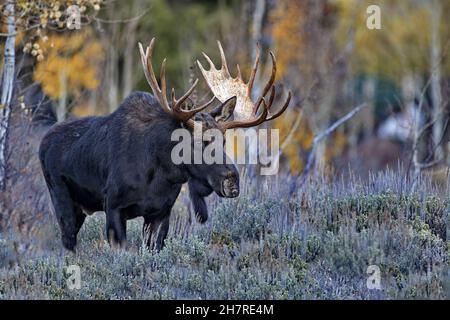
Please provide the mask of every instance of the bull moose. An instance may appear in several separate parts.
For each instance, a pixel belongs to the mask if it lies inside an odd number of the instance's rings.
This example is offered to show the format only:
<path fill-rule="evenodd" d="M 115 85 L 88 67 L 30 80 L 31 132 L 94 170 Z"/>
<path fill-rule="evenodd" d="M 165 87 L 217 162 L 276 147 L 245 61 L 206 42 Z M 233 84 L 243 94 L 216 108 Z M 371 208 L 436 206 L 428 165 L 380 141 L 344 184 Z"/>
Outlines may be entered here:
<path fill-rule="evenodd" d="M 221 197 L 231 198 L 239 196 L 239 176 L 236 167 L 225 160 L 220 164 L 174 164 L 171 160 L 171 151 L 175 144 L 170 135 L 175 129 L 184 128 L 192 132 L 195 122 L 200 123 L 202 127 L 218 129 L 224 134 L 227 129 L 252 127 L 280 116 L 289 105 L 291 92 L 282 106 L 275 114 L 270 111 L 275 95 L 276 60 L 271 52 L 272 68 L 271 76 L 255 104 L 250 98 L 259 60 L 259 50 L 248 83 L 244 83 L 240 74 L 232 79 L 228 70 L 223 50 L 219 42 L 222 65 L 221 69 L 216 69 L 210 58 L 204 54 L 211 67 L 208 71 L 197 61 L 203 75 L 214 96 L 205 104 L 194 107 L 189 99 L 198 81 L 198 78 L 187 91 L 177 100 L 173 88 L 170 101 L 166 93 L 165 58 L 161 67 L 160 86 L 155 76 L 151 61 L 155 42 L 154 37 L 145 51 L 139 42 L 139 47 L 144 73 L 153 93 L 134 92 L 125 99 L 116 111 L 106 116 L 92 116 L 63 122 L 52 127 L 43 138 L 39 150 L 39 158 L 61 232 L 63 247 L 74 252 L 77 241 L 77 236 L 87 214 L 103 210 L 106 214 L 106 236 L 112 246 L 122 246 L 126 244 L 126 221 L 138 217 L 144 217 L 143 230 L 147 247 L 161 250 L 168 232 L 170 213 L 184 183 L 188 184 L 190 198 L 197 218 L 202 224 L 209 216 L 204 198 L 214 192 Z M 204 110 L 213 103 L 216 97 L 220 103 L 208 112 Z M 235 109 L 248 118 L 236 116 L 231 120 Z"/>

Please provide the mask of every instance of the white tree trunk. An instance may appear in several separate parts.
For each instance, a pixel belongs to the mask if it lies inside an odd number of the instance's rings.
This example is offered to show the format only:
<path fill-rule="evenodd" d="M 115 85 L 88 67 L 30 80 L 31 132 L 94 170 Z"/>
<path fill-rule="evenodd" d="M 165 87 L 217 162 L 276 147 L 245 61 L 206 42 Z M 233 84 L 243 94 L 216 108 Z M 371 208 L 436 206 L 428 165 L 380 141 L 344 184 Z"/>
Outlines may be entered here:
<path fill-rule="evenodd" d="M 125 44 L 124 53 L 123 78 L 122 99 L 123 99 L 130 94 L 134 86 L 134 67 L 134 57 L 136 49 L 136 38 L 139 21 L 140 20 L 136 18 L 126 23 L 125 31 L 125 35 L 124 40 Z M 138 8 L 142 7 L 142 1 L 133 1 L 133 3 L 130 11 L 134 14 L 138 12 Z"/>
<path fill-rule="evenodd" d="M 253 12 L 251 33 L 250 46 L 252 61 L 255 61 L 258 48 L 256 47 L 261 40 L 262 36 L 262 30 L 264 21 L 264 17 L 266 8 L 266 0 L 255 0 L 255 7 Z M 250 144 L 252 143 L 246 145 L 246 149 L 248 150 L 249 159 L 250 159 L 258 155 L 258 149 L 256 144 Z M 252 95 L 254 100 L 258 97 L 261 91 L 258 79 L 255 79 Z M 253 170 L 250 169 L 250 174 L 254 174 Z M 258 171 L 258 165 L 256 169 Z M 261 72 L 258 73 L 261 75 Z"/>
<path fill-rule="evenodd" d="M 442 97 L 441 92 L 441 65 L 441 46 L 439 34 L 439 31 L 442 13 L 442 8 L 440 0 L 430 0 L 431 38 L 431 61 L 430 65 L 431 81 L 430 86 L 433 104 L 433 118 L 437 120 L 433 127 L 433 141 L 436 148 L 434 157 L 437 158 L 441 157 L 442 151 L 441 145 L 439 145 L 442 139 L 443 131 Z"/>
<path fill-rule="evenodd" d="M 67 80 L 67 75 L 65 71 L 61 70 L 59 75 L 60 89 L 60 94 L 57 111 L 57 121 L 60 122 L 64 121 L 66 119 L 67 111 Z"/>
<path fill-rule="evenodd" d="M 115 48 L 111 47 L 108 51 L 109 51 L 108 65 L 107 69 L 108 77 L 108 97 L 109 111 L 112 112 L 118 107 L 118 89 L 119 89 L 117 68 L 118 66 L 118 56 Z"/>
<path fill-rule="evenodd" d="M 257 49 L 257 44 L 261 41 L 262 35 L 262 31 L 266 6 L 266 0 L 255 0 L 255 6 L 253 14 L 252 22 L 252 26 L 250 44 L 252 61 L 255 61 L 256 57 Z M 253 94 L 253 98 L 257 97 L 260 91 L 259 88 L 258 81 L 255 81 Z"/>
<path fill-rule="evenodd" d="M 133 54 L 135 50 L 135 46 L 136 40 L 135 35 L 135 31 L 130 33 L 130 37 L 128 37 L 125 45 L 124 58 L 123 84 L 122 99 L 130 94 L 134 86 L 133 79 L 134 74 L 133 73 L 134 58 Z"/>
<path fill-rule="evenodd" d="M 3 190 L 5 186 L 6 168 L 7 157 L 6 150 L 7 138 L 11 109 L 11 103 L 13 92 L 15 73 L 15 5 L 13 1 L 11 1 L 6 5 L 7 23 L 7 29 L 8 35 L 5 43 L 4 58 L 4 67 L 2 77 L 2 86 L 0 112 L 0 190 Z"/>
<path fill-rule="evenodd" d="M 119 31 L 119 24 L 113 22 L 108 28 L 108 33 L 104 33 L 106 44 L 107 42 L 108 48 L 106 62 L 106 71 L 107 79 L 106 83 L 108 92 L 108 96 L 107 97 L 109 112 L 113 112 L 117 109 L 119 100 L 119 76 L 118 72 L 119 66 L 119 54 L 116 45 L 118 43 Z M 117 7 L 112 4 L 109 8 L 108 13 L 108 17 L 112 20 L 116 13 Z"/>

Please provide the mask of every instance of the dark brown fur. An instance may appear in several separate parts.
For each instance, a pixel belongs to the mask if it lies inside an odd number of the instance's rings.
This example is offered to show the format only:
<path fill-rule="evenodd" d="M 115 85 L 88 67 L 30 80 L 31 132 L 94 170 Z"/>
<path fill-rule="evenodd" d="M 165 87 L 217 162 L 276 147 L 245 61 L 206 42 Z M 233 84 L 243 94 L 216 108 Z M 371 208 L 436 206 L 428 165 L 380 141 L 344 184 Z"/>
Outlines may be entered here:
<path fill-rule="evenodd" d="M 201 222 L 206 222 L 208 215 L 206 205 L 203 198 L 215 191 L 219 196 L 232 197 L 237 196 L 239 188 L 238 174 L 234 165 L 223 164 L 175 165 L 171 160 L 171 151 L 176 142 L 171 141 L 171 133 L 184 125 L 164 112 L 152 95 L 140 91 L 130 95 L 115 112 L 107 116 L 88 117 L 64 122 L 56 125 L 48 131 L 41 142 L 39 155 L 43 171 L 62 233 L 62 242 L 67 249 L 74 250 L 77 240 L 77 235 L 85 219 L 87 213 L 98 211 L 106 211 L 106 231 L 108 239 L 120 245 L 126 242 L 126 221 L 140 216 L 144 217 L 144 229 L 146 233 L 147 245 L 160 250 L 168 233 L 170 212 L 184 183 L 189 182 L 190 194 L 196 214 Z M 196 115 L 196 119 L 214 127 L 216 123 L 213 116 L 219 115 L 224 106 L 230 103 L 226 102 L 216 108 L 212 114 L 202 113 Z M 229 185 L 231 180 L 233 189 L 225 190 L 223 185 Z"/>

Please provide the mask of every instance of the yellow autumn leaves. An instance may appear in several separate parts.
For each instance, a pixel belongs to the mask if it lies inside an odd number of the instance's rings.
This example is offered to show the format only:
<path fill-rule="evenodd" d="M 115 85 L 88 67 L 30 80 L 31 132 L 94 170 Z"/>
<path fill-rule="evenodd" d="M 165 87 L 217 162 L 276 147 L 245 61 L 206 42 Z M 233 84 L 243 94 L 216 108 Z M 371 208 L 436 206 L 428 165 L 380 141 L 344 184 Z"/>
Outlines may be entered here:
<path fill-rule="evenodd" d="M 270 19 L 273 21 L 272 36 L 275 41 L 277 48 L 283 48 L 277 51 L 277 58 L 278 76 L 283 75 L 286 71 L 287 66 L 293 61 L 299 60 L 304 44 L 302 40 L 301 29 L 303 22 L 303 15 L 302 4 L 298 1 L 288 1 L 284 0 L 279 2 L 277 7 L 273 12 Z"/>
<path fill-rule="evenodd" d="M 39 62 L 34 73 L 34 79 L 41 84 L 45 93 L 53 99 L 58 99 L 63 94 L 69 94 L 76 97 L 85 89 L 90 90 L 96 89 L 99 85 L 98 66 L 103 57 L 103 51 L 99 42 L 94 40 L 89 36 L 89 32 L 79 32 L 72 35 L 52 35 L 46 41 L 40 40 L 37 47 L 42 50 L 46 58 Z M 67 82 L 61 83 L 62 77 Z"/>

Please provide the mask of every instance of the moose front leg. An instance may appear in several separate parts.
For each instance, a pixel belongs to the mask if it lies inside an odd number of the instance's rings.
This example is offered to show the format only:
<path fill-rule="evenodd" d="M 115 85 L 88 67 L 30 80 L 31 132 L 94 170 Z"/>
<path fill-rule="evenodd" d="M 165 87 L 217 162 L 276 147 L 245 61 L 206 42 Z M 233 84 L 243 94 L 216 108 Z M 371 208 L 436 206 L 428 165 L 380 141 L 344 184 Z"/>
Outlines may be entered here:
<path fill-rule="evenodd" d="M 126 219 L 121 213 L 119 209 L 111 209 L 106 211 L 106 234 L 109 244 L 113 247 L 126 247 Z"/>
<path fill-rule="evenodd" d="M 153 218 L 145 217 L 143 227 L 143 238 L 146 245 L 148 249 L 153 250 L 159 251 L 163 248 L 165 240 L 167 236 L 169 228 L 170 212 L 168 214 L 164 215 L 160 218 Z"/>

